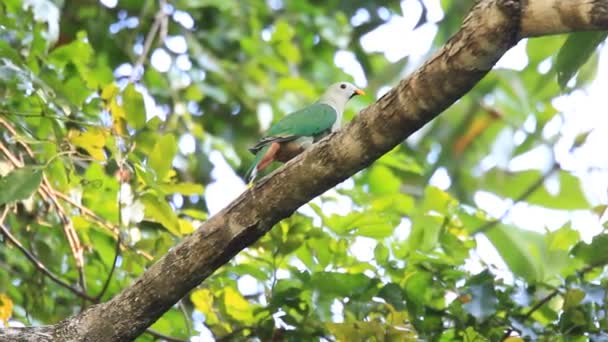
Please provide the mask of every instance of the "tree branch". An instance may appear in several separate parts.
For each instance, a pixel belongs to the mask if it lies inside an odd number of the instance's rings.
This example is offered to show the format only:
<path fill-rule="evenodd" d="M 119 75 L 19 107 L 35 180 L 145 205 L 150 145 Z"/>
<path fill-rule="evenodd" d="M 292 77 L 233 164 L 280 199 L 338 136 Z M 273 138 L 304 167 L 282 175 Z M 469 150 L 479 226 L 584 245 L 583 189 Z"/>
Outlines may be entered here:
<path fill-rule="evenodd" d="M 581 1 L 536 0 L 527 2 L 526 7 L 522 14 L 520 37 L 533 37 L 577 31 L 605 30 L 608 25 L 608 2 L 601 0 Z"/>
<path fill-rule="evenodd" d="M 569 31 L 590 29 L 589 22 L 599 28 L 608 28 L 608 11 L 597 10 L 608 7 L 608 0 L 583 1 L 535 0 L 480 0 L 473 8 L 460 29 L 434 56 L 375 103 L 365 109 L 344 129 L 325 138 L 243 194 L 226 208 L 203 224 L 197 231 L 172 249 L 128 288 L 108 302 L 91 308 L 54 326 L 46 327 L 57 340 L 70 340 L 120 341 L 134 339 L 192 289 L 235 255 L 271 229 L 274 224 L 289 216 L 299 207 L 373 162 L 438 115 L 467 92 L 489 72 L 498 59 L 522 37 L 561 32 L 566 21 Z M 550 11 L 554 16 L 549 18 L 547 13 L 537 14 L 544 18 L 543 30 L 534 29 L 533 11 L 543 7 L 552 8 L 563 3 L 575 3 L 581 6 L 564 6 L 573 13 L 578 14 L 577 20 L 564 20 L 563 12 Z"/>

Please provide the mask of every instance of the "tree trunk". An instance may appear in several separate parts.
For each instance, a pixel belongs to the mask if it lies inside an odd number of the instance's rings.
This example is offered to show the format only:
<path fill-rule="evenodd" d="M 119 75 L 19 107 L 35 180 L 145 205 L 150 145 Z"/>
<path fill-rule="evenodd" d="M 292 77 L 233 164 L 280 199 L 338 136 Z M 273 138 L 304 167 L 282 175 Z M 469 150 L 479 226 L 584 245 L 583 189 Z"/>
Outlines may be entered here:
<path fill-rule="evenodd" d="M 473 8 L 458 31 L 434 56 L 375 103 L 362 111 L 353 121 L 340 131 L 327 137 L 244 193 L 226 208 L 206 222 L 194 233 L 172 249 L 128 288 L 108 302 L 90 307 L 84 312 L 54 325 L 34 328 L 9 328 L 0 330 L 0 341 L 124 341 L 133 340 L 185 295 L 241 250 L 253 243 L 282 219 L 289 216 L 302 205 L 359 171 L 390 150 L 431 120 L 466 93 L 488 73 L 501 56 L 522 38 L 574 31 L 608 29 L 608 0 L 480 0 Z"/>

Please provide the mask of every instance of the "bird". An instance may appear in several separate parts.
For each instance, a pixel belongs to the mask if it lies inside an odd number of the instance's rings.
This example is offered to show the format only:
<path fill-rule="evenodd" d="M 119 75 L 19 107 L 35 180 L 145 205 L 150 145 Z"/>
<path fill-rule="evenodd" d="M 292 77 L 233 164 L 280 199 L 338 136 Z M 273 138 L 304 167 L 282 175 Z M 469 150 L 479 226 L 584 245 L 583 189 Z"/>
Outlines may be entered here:
<path fill-rule="evenodd" d="M 349 82 L 337 82 L 328 87 L 319 100 L 311 105 L 291 113 L 286 116 L 269 128 L 264 137 L 259 140 L 255 146 L 248 149 L 255 155 L 254 161 L 246 173 L 245 177 L 251 185 L 260 171 L 269 166 L 273 161 L 286 162 L 299 154 L 326 135 L 337 130 L 341 127 L 343 114 L 347 102 L 356 95 L 365 95 L 365 92 Z"/>

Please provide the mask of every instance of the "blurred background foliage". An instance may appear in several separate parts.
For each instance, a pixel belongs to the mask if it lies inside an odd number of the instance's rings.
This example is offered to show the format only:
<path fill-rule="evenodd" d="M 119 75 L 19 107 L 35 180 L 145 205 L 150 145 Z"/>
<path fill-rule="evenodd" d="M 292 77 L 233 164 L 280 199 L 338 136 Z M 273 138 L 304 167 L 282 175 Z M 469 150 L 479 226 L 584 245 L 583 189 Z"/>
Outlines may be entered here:
<path fill-rule="evenodd" d="M 247 151 L 272 121 L 315 100 L 329 83 L 352 79 L 371 95 L 353 100 L 346 115 L 350 118 L 425 60 L 455 32 L 474 1 L 438 0 L 317 1 L 145 0 L 4 0 L 0 5 L 0 216 L 3 243 L 0 249 L 0 322 L 14 326 L 52 324 L 96 302 L 110 299 L 207 218 L 246 188 L 241 177 L 253 158 Z M 222 268 L 158 320 L 139 340 L 290 340 L 369 341 L 436 340 L 496 341 L 511 334 L 513 340 L 587 341 L 603 335 L 607 327 L 605 264 L 608 260 L 608 240 L 606 219 L 608 164 L 605 151 L 608 121 L 601 120 L 598 68 L 608 69 L 608 60 L 597 50 L 606 33 L 585 33 L 524 40 L 467 95 L 401 145 L 347 181 L 308 204 Z"/>

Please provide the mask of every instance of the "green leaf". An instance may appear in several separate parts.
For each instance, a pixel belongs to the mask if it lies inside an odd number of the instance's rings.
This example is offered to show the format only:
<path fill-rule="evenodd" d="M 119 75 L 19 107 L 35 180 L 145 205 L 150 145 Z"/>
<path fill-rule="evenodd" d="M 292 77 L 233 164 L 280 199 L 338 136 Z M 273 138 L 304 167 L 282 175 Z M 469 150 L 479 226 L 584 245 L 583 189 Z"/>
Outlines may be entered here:
<path fill-rule="evenodd" d="M 471 300 L 463 305 L 466 311 L 479 320 L 483 320 L 496 312 L 498 304 L 498 301 L 494 287 L 494 276 L 487 270 L 470 278 L 467 284 L 468 293 L 470 294 Z"/>
<path fill-rule="evenodd" d="M 217 323 L 218 319 L 217 315 L 214 310 L 214 297 L 212 292 L 208 289 L 197 289 L 190 294 L 190 299 L 196 310 L 197 310 L 205 315 L 205 323 L 209 325 L 210 324 L 212 325 Z"/>
<path fill-rule="evenodd" d="M 388 167 L 381 165 L 376 165 L 371 168 L 368 174 L 368 180 L 370 187 L 371 192 L 378 195 L 387 194 L 392 194 L 398 192 L 401 185 L 401 180 L 397 177 L 394 174 Z"/>
<path fill-rule="evenodd" d="M 428 304 L 432 297 L 433 277 L 431 273 L 421 270 L 419 270 L 409 276 L 406 276 L 405 280 L 404 288 L 407 300 L 415 304 L 416 306 L 421 307 L 426 304 Z"/>
<path fill-rule="evenodd" d="M 484 233 L 492 243 L 505 262 L 513 273 L 529 282 L 534 282 L 542 280 L 542 276 L 540 256 L 542 255 L 542 248 L 544 241 L 544 236 L 538 233 L 526 230 L 520 229 L 516 227 L 498 224 Z"/>
<path fill-rule="evenodd" d="M 148 220 L 159 223 L 165 227 L 168 231 L 177 236 L 182 236 L 178 219 L 172 207 L 163 199 L 148 193 L 142 196 L 141 200 L 145 208 L 145 218 Z"/>
<path fill-rule="evenodd" d="M 204 188 L 201 184 L 191 183 L 183 182 L 185 183 L 169 184 L 159 184 L 160 190 L 167 194 L 178 193 L 184 195 L 197 195 L 203 194 Z"/>
<path fill-rule="evenodd" d="M 22 64 L 21 63 L 21 58 L 17 51 L 12 48 L 6 41 L 2 40 L 0 40 L 0 57 L 4 57 L 8 58 L 14 63 L 18 65 Z"/>
<path fill-rule="evenodd" d="M 146 122 L 146 117 L 145 106 L 142 94 L 136 90 L 134 84 L 129 84 L 124 91 L 122 98 L 123 103 L 123 107 L 126 113 L 126 120 L 132 127 L 136 129 L 140 129 L 144 127 Z"/>
<path fill-rule="evenodd" d="M 346 297 L 355 296 L 362 293 L 368 289 L 372 282 L 370 278 L 362 274 L 353 274 L 333 272 L 318 272 L 313 274 L 311 279 L 313 287 L 325 294 L 332 294 L 337 296 Z"/>
<path fill-rule="evenodd" d="M 569 172 L 563 171 L 558 171 L 553 173 L 558 175 L 559 187 L 559 192 L 556 194 L 550 194 L 543 184 L 524 199 L 525 202 L 549 208 L 565 210 L 588 209 L 590 205 L 582 191 L 580 180 Z M 483 188 L 498 195 L 514 199 L 519 197 L 537 183 L 544 176 L 539 170 L 530 170 L 518 172 L 509 172 L 495 168 L 485 173 Z"/>
<path fill-rule="evenodd" d="M 151 168 L 155 170 L 158 179 L 163 180 L 172 167 L 173 160 L 177 151 L 177 146 L 175 138 L 173 134 L 166 134 L 158 139 L 149 158 L 149 164 Z"/>
<path fill-rule="evenodd" d="M 384 238 L 392 235 L 393 230 L 395 226 L 387 219 L 386 215 L 378 214 L 372 215 L 362 212 L 354 212 L 345 216 L 335 215 L 326 218 L 325 223 L 328 227 L 336 233 L 343 236 L 356 235 L 365 236 L 378 239 L 379 238 Z"/>
<path fill-rule="evenodd" d="M 244 323 L 245 324 L 253 322 L 253 311 L 254 307 L 237 291 L 231 287 L 226 287 L 223 292 L 223 308 L 226 313 L 233 318 Z"/>
<path fill-rule="evenodd" d="M 566 293 L 564 297 L 564 300 L 563 309 L 566 310 L 573 308 L 577 306 L 582 302 L 585 297 L 585 292 L 580 289 L 572 288 L 574 289 L 569 289 Z"/>
<path fill-rule="evenodd" d="M 391 304 L 395 309 L 400 310 L 405 309 L 405 300 L 403 290 L 398 284 L 392 283 L 387 283 L 378 293 L 378 297 L 385 299 L 387 303 Z"/>
<path fill-rule="evenodd" d="M 601 31 L 593 31 L 589 32 L 581 32 L 571 33 L 559 52 L 557 56 L 555 67 L 557 71 L 559 85 L 563 89 L 565 88 L 568 82 L 585 62 L 589 59 L 596 49 L 599 44 L 604 41 L 608 33 Z"/>
<path fill-rule="evenodd" d="M 590 244 L 583 242 L 577 244 L 572 251 L 572 254 L 576 257 L 582 260 L 589 265 L 602 265 L 608 263 L 608 234 L 602 234 L 594 237 Z"/>
<path fill-rule="evenodd" d="M 68 139 L 72 144 L 85 150 L 94 160 L 102 161 L 106 159 L 106 155 L 104 149 L 109 132 L 99 128 L 91 127 L 86 131 L 70 130 L 68 134 Z"/>
<path fill-rule="evenodd" d="M 374 254 L 375 260 L 379 265 L 383 265 L 387 263 L 390 254 L 389 250 L 384 244 L 380 242 L 376 246 L 374 250 Z"/>
<path fill-rule="evenodd" d="M 0 179 L 0 206 L 10 202 L 24 200 L 30 197 L 39 187 L 43 177 L 43 173 L 42 169 L 38 167 L 27 166 L 22 168 L 16 169 L 11 172 L 4 177 Z"/>

